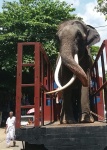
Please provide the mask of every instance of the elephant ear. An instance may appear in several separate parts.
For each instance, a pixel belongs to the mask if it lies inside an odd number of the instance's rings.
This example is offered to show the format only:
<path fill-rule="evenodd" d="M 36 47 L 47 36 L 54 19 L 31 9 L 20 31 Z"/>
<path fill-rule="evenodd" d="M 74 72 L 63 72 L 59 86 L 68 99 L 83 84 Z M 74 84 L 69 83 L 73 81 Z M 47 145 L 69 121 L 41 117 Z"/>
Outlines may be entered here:
<path fill-rule="evenodd" d="M 87 44 L 89 47 L 95 44 L 100 41 L 100 36 L 96 29 L 93 27 L 89 25 L 87 25 Z"/>

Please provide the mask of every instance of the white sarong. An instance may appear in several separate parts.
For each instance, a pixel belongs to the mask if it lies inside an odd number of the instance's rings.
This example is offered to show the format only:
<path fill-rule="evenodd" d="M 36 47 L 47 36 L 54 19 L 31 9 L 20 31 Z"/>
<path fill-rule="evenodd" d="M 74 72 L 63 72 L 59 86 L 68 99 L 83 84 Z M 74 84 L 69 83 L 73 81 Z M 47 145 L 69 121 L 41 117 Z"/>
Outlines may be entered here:
<path fill-rule="evenodd" d="M 6 134 L 7 134 L 6 137 L 6 141 L 7 145 L 9 145 L 12 139 L 12 141 L 15 141 L 15 117 L 9 118 L 11 117 L 9 117 L 6 122 L 7 127 Z"/>

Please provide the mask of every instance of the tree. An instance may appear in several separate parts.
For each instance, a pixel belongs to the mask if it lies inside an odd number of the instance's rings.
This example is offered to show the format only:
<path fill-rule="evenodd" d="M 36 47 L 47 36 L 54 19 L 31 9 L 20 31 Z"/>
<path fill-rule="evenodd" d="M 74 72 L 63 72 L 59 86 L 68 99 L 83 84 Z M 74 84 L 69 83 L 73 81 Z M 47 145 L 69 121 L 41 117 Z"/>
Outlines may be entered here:
<path fill-rule="evenodd" d="M 98 52 L 99 48 L 99 46 L 91 46 L 90 49 L 92 57 L 93 61 L 94 60 Z"/>
<path fill-rule="evenodd" d="M 74 14 L 70 14 L 75 10 L 71 5 L 69 5 L 65 2 L 61 2 L 58 0 L 19 0 L 19 2 L 4 2 L 3 7 L 3 12 L 0 13 L 0 64 L 1 72 L 6 72 L 10 73 L 13 78 L 15 79 L 16 69 L 16 63 L 17 43 L 19 42 L 28 41 L 37 41 L 42 43 L 44 48 L 46 51 L 50 59 L 50 61 L 54 63 L 57 55 L 58 49 L 58 43 L 56 37 L 57 27 L 60 22 L 69 19 L 73 19 L 78 17 Z M 33 58 L 31 55 L 25 54 L 24 59 L 26 62 Z"/>
<path fill-rule="evenodd" d="M 105 77 L 107 82 L 107 69 L 105 72 Z"/>
<path fill-rule="evenodd" d="M 96 7 L 94 7 L 98 10 L 96 11 L 103 13 L 105 16 L 106 21 L 107 19 L 107 1 L 105 0 L 97 0 L 97 4 L 98 3 Z"/>

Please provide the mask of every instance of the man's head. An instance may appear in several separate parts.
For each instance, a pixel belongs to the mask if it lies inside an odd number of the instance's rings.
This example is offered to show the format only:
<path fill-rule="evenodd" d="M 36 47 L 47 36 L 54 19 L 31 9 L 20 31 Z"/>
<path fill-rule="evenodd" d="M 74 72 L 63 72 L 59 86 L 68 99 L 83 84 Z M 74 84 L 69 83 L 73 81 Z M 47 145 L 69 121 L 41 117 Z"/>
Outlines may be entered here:
<path fill-rule="evenodd" d="M 11 110 L 9 113 L 10 118 L 11 117 L 13 116 L 13 112 Z"/>

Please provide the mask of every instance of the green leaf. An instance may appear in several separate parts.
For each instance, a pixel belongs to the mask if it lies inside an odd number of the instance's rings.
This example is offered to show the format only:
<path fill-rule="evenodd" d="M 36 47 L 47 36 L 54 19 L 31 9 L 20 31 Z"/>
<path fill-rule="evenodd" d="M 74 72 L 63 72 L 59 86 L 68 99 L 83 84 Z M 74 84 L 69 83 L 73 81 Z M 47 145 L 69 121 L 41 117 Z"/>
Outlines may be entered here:
<path fill-rule="evenodd" d="M 75 10 L 75 8 L 73 8 L 73 5 L 68 5 L 65 1 L 53 0 L 19 0 L 19 2 L 5 2 L 4 0 L 3 7 L 3 12 L 0 13 L 0 68 L 1 72 L 6 70 L 6 73 L 10 73 L 11 78 L 14 78 L 16 74 L 16 63 L 17 47 L 17 43 L 20 42 L 24 42 L 29 41 L 27 42 L 34 41 L 41 42 L 52 64 L 52 66 L 54 66 L 59 49 L 59 43 L 56 37 L 57 28 L 60 23 L 61 22 L 65 20 L 70 19 L 79 18 L 73 13 Z M 32 53 L 25 53 L 23 59 L 25 63 L 29 62 L 33 62 L 33 58 Z M 24 72 L 29 72 L 29 69 L 25 69 Z"/>

